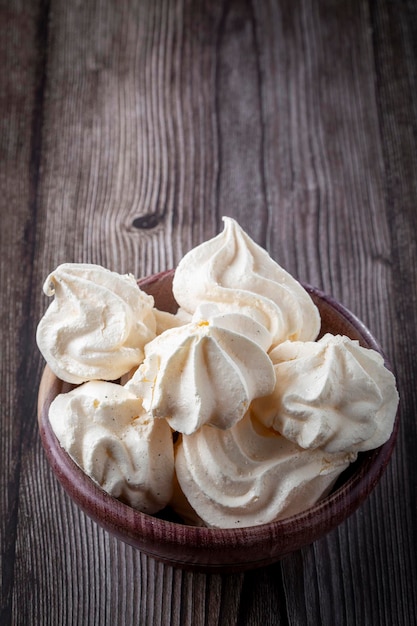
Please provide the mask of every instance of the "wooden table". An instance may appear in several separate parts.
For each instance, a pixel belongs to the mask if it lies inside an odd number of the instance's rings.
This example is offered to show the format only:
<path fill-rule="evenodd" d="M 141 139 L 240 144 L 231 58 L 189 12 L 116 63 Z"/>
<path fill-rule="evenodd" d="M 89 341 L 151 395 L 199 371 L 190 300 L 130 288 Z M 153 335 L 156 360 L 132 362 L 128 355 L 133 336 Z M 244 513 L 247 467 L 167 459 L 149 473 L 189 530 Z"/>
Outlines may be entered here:
<path fill-rule="evenodd" d="M 415 625 L 417 621 L 417 422 L 416 418 L 417 340 L 417 4 L 412 1 L 310 0 L 210 1 L 8 0 L 0 3 L 0 108 L 1 278 L 1 418 L 0 422 L 1 602 L 0 625 L 88 624 L 257 625 Z M 174 266 L 188 249 L 221 231 L 221 215 L 231 215 L 293 275 L 334 295 L 370 327 L 394 365 L 401 396 L 401 427 L 396 450 L 387 471 L 368 501 L 346 522 L 323 539 L 275 565 L 243 574 L 191 574 L 158 563 L 111 537 L 75 507 L 54 478 L 41 447 L 36 420 L 37 389 L 44 364 L 35 344 L 35 328 L 48 302 L 42 291 L 43 278 L 62 261 L 93 262 L 140 277 Z"/>

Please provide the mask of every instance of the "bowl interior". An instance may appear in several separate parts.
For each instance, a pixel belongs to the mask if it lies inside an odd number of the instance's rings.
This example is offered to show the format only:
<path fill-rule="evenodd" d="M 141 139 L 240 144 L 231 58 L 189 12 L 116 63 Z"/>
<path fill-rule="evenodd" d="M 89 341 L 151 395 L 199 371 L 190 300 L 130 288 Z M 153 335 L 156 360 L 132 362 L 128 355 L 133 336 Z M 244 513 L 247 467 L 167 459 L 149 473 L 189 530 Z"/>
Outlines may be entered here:
<path fill-rule="evenodd" d="M 358 459 L 342 474 L 331 493 L 316 505 L 297 515 L 261 526 L 235 529 L 213 529 L 188 526 L 175 520 L 168 510 L 155 517 L 137 511 L 104 492 L 78 467 L 61 447 L 49 423 L 48 416 L 49 407 L 55 396 L 74 387 L 59 380 L 46 366 L 40 386 L 38 401 L 38 419 L 41 438 L 49 462 L 56 476 L 71 498 L 95 521 L 122 540 L 163 562 L 189 569 L 205 571 L 239 571 L 269 564 L 323 536 L 354 512 L 376 485 L 389 460 L 395 443 L 398 426 L 398 414 L 390 439 L 378 449 L 359 454 Z M 355 316 L 329 296 L 310 286 L 304 286 L 320 310 L 322 322 L 321 333 L 343 334 L 359 341 L 361 345 L 381 351 L 368 329 Z M 153 296 L 158 309 L 175 312 L 178 307 L 172 294 L 173 270 L 146 278 L 139 282 L 141 288 Z"/>

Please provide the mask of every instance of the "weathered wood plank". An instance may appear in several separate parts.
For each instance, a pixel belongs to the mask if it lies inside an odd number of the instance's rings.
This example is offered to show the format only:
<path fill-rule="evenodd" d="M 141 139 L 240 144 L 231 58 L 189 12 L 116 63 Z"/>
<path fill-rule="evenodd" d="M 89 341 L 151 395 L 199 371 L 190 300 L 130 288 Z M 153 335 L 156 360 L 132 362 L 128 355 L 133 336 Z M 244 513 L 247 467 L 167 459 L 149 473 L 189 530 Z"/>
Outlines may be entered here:
<path fill-rule="evenodd" d="M 400 623 L 411 624 L 417 622 L 417 605 L 406 599 L 417 596 L 417 550 L 416 546 L 417 478 L 415 455 L 417 436 L 416 410 L 417 394 L 415 382 L 417 375 L 417 363 L 415 347 L 417 343 L 416 311 L 417 307 L 417 216 L 416 208 L 417 188 L 417 12 L 415 2 L 388 4 L 385 10 L 372 4 L 373 35 L 378 105 L 384 164 L 384 190 L 389 226 L 392 252 L 391 257 L 393 279 L 389 299 L 391 327 L 387 329 L 386 342 L 397 375 L 401 400 L 401 416 L 402 422 L 396 454 L 390 468 L 396 479 L 395 485 L 387 495 L 390 503 L 389 520 L 391 531 L 388 560 L 395 563 L 393 582 L 396 610 L 395 617 Z"/>
<path fill-rule="evenodd" d="M 417 14 L 412 3 L 318 2 L 211 2 L 207 0 L 130 2 L 41 0 L 28 8 L 16 1 L 0 11 L 0 51 L 6 71 L 0 75 L 1 247 L 2 323 L 8 334 L 0 364 L 2 384 L 0 504 L 1 513 L 2 623 L 83 624 L 325 624 L 415 624 L 417 472 L 413 458 L 417 436 L 415 418 L 417 265 L 416 254 L 416 64 Z M 42 279 L 63 260 L 95 262 L 140 276 L 174 266 L 185 251 L 220 230 L 222 214 L 231 215 L 284 266 L 300 278 L 330 291 L 366 321 L 383 345 L 399 374 L 403 425 L 396 454 L 374 495 L 351 519 L 321 541 L 269 568 L 237 575 L 192 574 L 158 564 L 103 532 L 72 504 L 55 481 L 40 448 L 35 419 L 36 387 L 42 362 L 34 344 L 34 329 L 47 303 L 41 293 Z"/>
<path fill-rule="evenodd" d="M 2 334 L 0 368 L 1 389 L 0 410 L 0 456 L 2 468 L 0 474 L 0 529 L 1 551 L 0 623 L 10 623 L 12 615 L 13 586 L 19 577 L 19 560 L 16 554 L 16 534 L 20 513 L 19 492 L 21 475 L 22 445 L 26 430 L 33 427 L 34 412 L 31 406 L 34 395 L 27 392 L 27 345 L 31 343 L 31 317 L 32 267 L 35 251 L 36 218 L 37 210 L 38 155 L 40 148 L 40 134 L 36 124 L 40 117 L 43 87 L 43 29 L 39 19 L 42 12 L 42 2 L 34 2 L 27 6 L 13 2 L 0 6 L 0 21 L 2 34 L 0 38 L 0 55 L 2 70 L 0 74 L 0 211 L 1 219 L 0 238 L 1 254 L 0 277 Z"/>

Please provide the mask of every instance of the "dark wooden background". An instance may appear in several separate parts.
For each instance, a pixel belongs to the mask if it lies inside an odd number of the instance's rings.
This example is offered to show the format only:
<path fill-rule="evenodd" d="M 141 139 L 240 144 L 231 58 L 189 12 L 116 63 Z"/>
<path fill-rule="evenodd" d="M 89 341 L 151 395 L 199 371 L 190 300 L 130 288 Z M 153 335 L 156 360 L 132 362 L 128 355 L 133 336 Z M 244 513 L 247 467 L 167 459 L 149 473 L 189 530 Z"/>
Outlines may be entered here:
<path fill-rule="evenodd" d="M 417 2 L 348 0 L 121 0 L 0 0 L 1 414 L 0 425 L 1 625 L 215 625 L 417 625 L 417 469 L 416 368 L 417 324 Z M 378 487 L 356 514 L 325 538 L 271 567 L 243 574 L 194 574 L 163 566 L 109 536 L 80 512 L 63 492 L 47 464 L 37 431 L 36 399 L 43 363 L 34 340 L 36 325 L 47 304 L 40 288 L 46 275 L 63 261 L 96 262 L 115 270 L 142 276 L 174 266 L 188 249 L 220 231 L 223 214 L 232 216 L 292 274 L 332 294 L 365 321 L 382 345 L 396 370 L 401 397 L 401 428 L 395 454 Z"/>

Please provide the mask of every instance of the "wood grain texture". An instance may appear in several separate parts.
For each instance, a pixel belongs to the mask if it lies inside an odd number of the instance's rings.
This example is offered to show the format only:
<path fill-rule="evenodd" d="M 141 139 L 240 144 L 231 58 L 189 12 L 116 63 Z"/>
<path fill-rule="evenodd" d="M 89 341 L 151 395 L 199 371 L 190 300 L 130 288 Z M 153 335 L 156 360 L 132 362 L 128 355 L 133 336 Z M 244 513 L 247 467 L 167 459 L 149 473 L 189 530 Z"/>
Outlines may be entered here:
<path fill-rule="evenodd" d="M 0 89 L 1 317 L 2 321 L 0 451 L 1 624 L 172 624 L 405 625 L 417 624 L 417 509 L 416 428 L 417 262 L 417 11 L 413 1 L 287 0 L 135 0 L 82 2 L 75 0 L 0 1 Z M 383 479 L 365 505 L 343 525 L 313 545 L 268 568 L 240 575 L 192 574 L 158 564 L 103 532 L 70 502 L 53 477 L 41 449 L 36 426 L 36 395 L 43 363 L 34 343 L 36 324 L 47 304 L 40 287 L 48 272 L 62 261 L 97 262 L 118 271 L 131 271 L 139 277 L 174 266 L 187 249 L 220 231 L 222 214 L 231 215 L 284 266 L 299 278 L 332 293 L 365 321 L 382 344 L 397 372 L 401 397 L 401 428 L 396 453 Z"/>
<path fill-rule="evenodd" d="M 0 234 L 1 256 L 0 276 L 1 294 L 1 324 L 2 330 L 0 372 L 1 377 L 0 446 L 1 471 L 0 476 L 0 546 L 1 590 L 0 623 L 8 623 L 12 614 L 12 599 L 14 586 L 19 578 L 19 560 L 16 552 L 19 512 L 19 494 L 22 476 L 22 452 L 28 430 L 34 430 L 31 418 L 31 400 L 16 381 L 28 379 L 31 370 L 28 364 L 39 363 L 32 350 L 27 351 L 27 343 L 31 344 L 33 328 L 30 323 L 33 276 L 32 270 L 35 237 L 34 226 L 37 211 L 36 192 L 39 166 L 38 155 L 40 135 L 36 127 L 42 113 L 39 104 L 43 87 L 42 70 L 43 51 L 38 49 L 42 33 L 38 20 L 39 7 L 37 2 L 28 7 L 16 6 L 0 6 L 0 18 L 2 34 L 0 38 L 0 55 L 3 70 L 0 74 L 0 153 L 1 223 Z M 36 377 L 36 366 L 31 373 Z"/>

